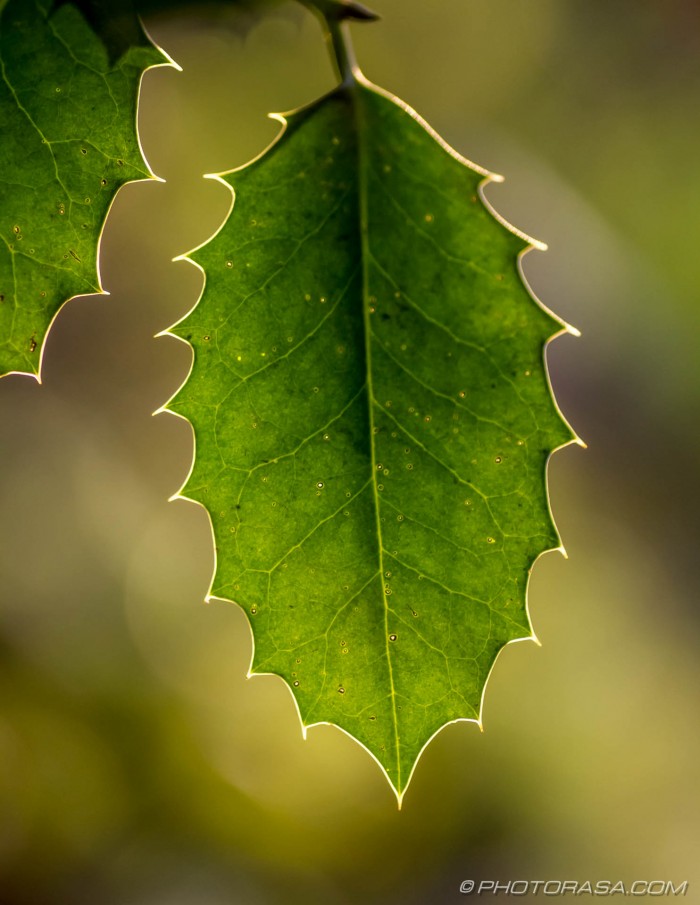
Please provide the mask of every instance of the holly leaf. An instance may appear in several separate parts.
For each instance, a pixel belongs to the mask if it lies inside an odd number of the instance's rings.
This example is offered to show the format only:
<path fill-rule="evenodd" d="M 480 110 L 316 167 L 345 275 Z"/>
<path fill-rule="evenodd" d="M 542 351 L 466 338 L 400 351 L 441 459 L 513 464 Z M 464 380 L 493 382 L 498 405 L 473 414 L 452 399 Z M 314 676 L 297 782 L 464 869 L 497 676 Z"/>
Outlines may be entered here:
<path fill-rule="evenodd" d="M 153 177 L 140 151 L 136 128 L 137 95 L 142 74 L 151 66 L 167 64 L 165 55 L 149 42 L 134 15 L 130 25 L 132 41 L 119 45 L 114 29 L 105 20 L 96 32 L 74 6 L 45 0 L 8 0 L 0 5 L 0 133 L 0 306 L 0 374 L 19 371 L 39 375 L 43 342 L 53 318 L 66 300 L 81 293 L 103 293 L 98 272 L 98 247 L 104 221 L 118 188 L 128 181 Z"/>
<path fill-rule="evenodd" d="M 196 440 L 196 461 L 182 493 L 208 508 L 216 544 L 216 568 L 209 596 L 235 601 L 248 613 L 255 643 L 250 674 L 275 673 L 290 685 L 304 728 L 328 722 L 343 729 L 373 754 L 401 799 L 422 749 L 443 726 L 460 719 L 480 722 L 483 689 L 498 653 L 508 642 L 533 637 L 526 604 L 529 571 L 539 554 L 560 544 L 548 508 L 544 469 L 550 453 L 573 439 L 552 398 L 543 358 L 544 345 L 566 327 L 532 298 L 520 275 L 519 260 L 533 243 L 492 214 L 479 192 L 489 174 L 455 154 L 410 108 L 359 78 L 283 120 L 284 130 L 274 145 L 251 165 L 218 177 L 236 193 L 233 213 L 213 239 L 190 255 L 207 277 L 200 304 L 171 332 L 193 345 L 192 375 L 167 407 L 192 422 Z"/>

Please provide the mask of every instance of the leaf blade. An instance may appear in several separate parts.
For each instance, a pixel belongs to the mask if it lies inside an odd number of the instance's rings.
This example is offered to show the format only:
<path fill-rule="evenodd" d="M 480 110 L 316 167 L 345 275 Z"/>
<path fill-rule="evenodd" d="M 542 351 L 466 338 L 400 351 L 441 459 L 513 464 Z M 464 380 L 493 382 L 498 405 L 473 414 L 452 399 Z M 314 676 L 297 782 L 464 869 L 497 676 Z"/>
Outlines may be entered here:
<path fill-rule="evenodd" d="M 168 407 L 193 422 L 198 453 L 185 492 L 208 509 L 217 546 L 217 565 L 211 595 L 237 601 L 249 615 L 254 637 L 252 672 L 275 672 L 291 685 L 304 727 L 326 721 L 342 727 L 373 754 L 401 798 L 424 746 L 443 726 L 458 719 L 480 720 L 483 688 L 498 652 L 510 640 L 532 636 L 526 606 L 527 576 L 536 557 L 558 544 L 547 501 L 543 470 L 551 451 L 573 439 L 551 398 L 542 356 L 544 345 L 562 324 L 536 304 L 521 281 L 518 262 L 529 242 L 494 218 L 479 200 L 485 173 L 459 159 L 407 107 L 359 81 L 288 117 L 285 132 L 265 155 L 223 179 L 237 190 L 233 214 L 213 240 L 192 255 L 207 276 L 201 302 L 173 332 L 193 345 L 195 356 L 190 379 Z"/>
<path fill-rule="evenodd" d="M 130 46 L 115 63 L 109 61 L 106 47 L 73 6 L 63 6 L 53 14 L 51 0 L 8 0 L 0 12 L 0 119 L 4 139 L 0 155 L 0 210 L 2 214 L 0 253 L 0 374 L 18 372 L 39 376 L 44 339 L 53 319 L 66 300 L 81 293 L 103 292 L 98 271 L 98 247 L 107 214 L 119 186 L 136 179 L 153 178 L 140 149 L 136 128 L 137 99 L 141 77 L 149 67 L 166 64 L 166 57 L 150 43 Z"/>

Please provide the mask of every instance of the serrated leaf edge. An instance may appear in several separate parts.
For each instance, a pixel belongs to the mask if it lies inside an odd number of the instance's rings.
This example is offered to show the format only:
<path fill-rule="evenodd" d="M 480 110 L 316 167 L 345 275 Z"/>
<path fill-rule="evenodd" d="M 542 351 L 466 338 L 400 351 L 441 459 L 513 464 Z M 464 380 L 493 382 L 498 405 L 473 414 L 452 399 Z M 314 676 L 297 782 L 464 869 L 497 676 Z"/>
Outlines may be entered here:
<path fill-rule="evenodd" d="M 542 352 L 545 377 L 551 401 L 562 421 L 572 435 L 572 439 L 553 449 L 547 457 L 544 470 L 545 490 L 549 516 L 559 542 L 558 546 L 541 551 L 530 565 L 525 593 L 525 609 L 531 636 L 508 640 L 497 653 L 483 686 L 478 719 L 462 717 L 446 722 L 429 737 L 417 755 L 404 788 L 400 792 L 395 786 L 386 769 L 369 748 L 340 725 L 327 721 L 304 724 L 298 702 L 289 683 L 276 673 L 252 672 L 255 653 L 255 639 L 251 623 L 242 606 L 233 600 L 211 594 L 218 568 L 215 533 L 209 511 L 202 503 L 187 496 L 182 492 L 189 482 L 196 461 L 196 439 L 193 426 L 189 419 L 168 407 L 189 380 L 194 366 L 194 348 L 189 342 L 172 331 L 192 314 L 202 299 L 206 285 L 206 271 L 191 256 L 214 240 L 228 222 L 235 206 L 235 189 L 221 177 L 244 170 L 265 156 L 283 138 L 288 126 L 287 118 L 305 109 L 301 107 L 285 113 L 270 113 L 267 117 L 281 123 L 281 129 L 264 150 L 243 165 L 219 173 L 205 174 L 204 178 L 219 182 L 230 192 L 231 202 L 226 216 L 210 237 L 187 252 L 173 258 L 174 263 L 185 262 L 195 267 L 203 276 L 202 288 L 196 301 L 188 311 L 168 328 L 158 333 L 155 337 L 170 337 L 189 346 L 192 356 L 187 375 L 170 397 L 153 415 L 166 414 L 182 419 L 192 429 L 193 451 L 191 464 L 180 489 L 169 498 L 169 502 L 184 500 L 199 506 L 206 514 L 211 534 L 214 562 L 210 583 L 204 598 L 205 604 L 215 599 L 233 603 L 245 614 L 251 641 L 251 655 L 246 677 L 271 676 L 280 679 L 291 696 L 300 724 L 303 740 L 307 739 L 308 730 L 317 726 L 328 725 L 337 728 L 363 749 L 379 767 L 396 797 L 399 811 L 424 751 L 447 726 L 463 722 L 476 723 L 482 733 L 485 694 L 494 668 L 506 646 L 524 641 L 532 641 L 541 646 L 532 625 L 529 604 L 530 575 L 538 560 L 547 553 L 558 552 L 568 559 L 551 508 L 548 472 L 552 455 L 570 445 L 586 446 L 561 411 L 552 388 L 546 354 L 550 343 L 566 333 L 580 338 L 580 331 L 560 318 L 537 298 L 523 272 L 522 261 L 525 255 L 534 249 L 546 251 L 546 244 L 529 236 L 515 227 L 496 211 L 484 193 L 489 183 L 504 183 L 504 177 L 492 172 L 469 160 L 454 149 L 411 107 L 395 95 L 371 83 L 358 69 L 354 76 L 363 86 L 387 98 L 409 115 L 451 156 L 461 164 L 484 176 L 478 187 L 479 196 L 486 209 L 503 227 L 528 244 L 517 256 L 518 271 L 521 281 L 534 303 L 562 327 L 545 341 Z M 330 93 L 311 103 L 321 103 Z"/>

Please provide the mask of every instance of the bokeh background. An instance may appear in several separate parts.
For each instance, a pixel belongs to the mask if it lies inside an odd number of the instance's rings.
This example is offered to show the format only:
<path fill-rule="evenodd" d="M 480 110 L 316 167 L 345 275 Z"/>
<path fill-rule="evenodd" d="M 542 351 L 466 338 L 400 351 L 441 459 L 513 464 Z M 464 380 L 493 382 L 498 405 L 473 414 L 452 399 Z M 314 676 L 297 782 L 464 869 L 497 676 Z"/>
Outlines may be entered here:
<path fill-rule="evenodd" d="M 0 904 L 5 905 L 328 905 L 458 903 L 462 879 L 689 880 L 688 902 L 700 902 L 698 589 L 700 340 L 700 3 L 696 0 L 373 0 L 382 22 L 353 29 L 365 74 L 409 102 L 464 155 L 508 178 L 487 193 L 498 212 L 551 247 L 526 257 L 525 273 L 540 298 L 584 334 L 560 338 L 548 349 L 551 374 L 560 405 L 590 449 L 569 448 L 554 455 L 549 470 L 553 509 L 570 559 L 551 553 L 537 562 L 530 588 L 530 611 L 541 644 L 512 644 L 500 657 L 485 698 L 485 732 L 466 722 L 443 730 L 425 752 L 400 812 L 381 772 L 361 748 L 332 727 L 315 728 L 304 743 L 289 690 L 275 677 L 245 679 L 252 645 L 244 616 L 233 604 L 203 602 L 214 564 L 207 518 L 195 504 L 168 501 L 187 476 L 192 454 L 191 429 L 175 416 L 151 414 L 172 395 L 189 371 L 189 351 L 174 339 L 153 337 L 191 309 L 202 287 L 197 269 L 170 259 L 207 239 L 229 211 L 229 193 L 200 174 L 238 167 L 265 147 L 279 128 L 264 115 L 308 102 L 334 83 L 318 24 L 300 8 L 285 5 L 242 36 L 231 12 L 148 17 L 150 34 L 184 67 L 153 70 L 144 77 L 140 117 L 141 140 L 152 169 L 167 181 L 128 185 L 118 196 L 102 242 L 102 276 L 110 297 L 75 299 L 58 316 L 45 351 L 43 385 L 14 375 L 0 381 Z"/>

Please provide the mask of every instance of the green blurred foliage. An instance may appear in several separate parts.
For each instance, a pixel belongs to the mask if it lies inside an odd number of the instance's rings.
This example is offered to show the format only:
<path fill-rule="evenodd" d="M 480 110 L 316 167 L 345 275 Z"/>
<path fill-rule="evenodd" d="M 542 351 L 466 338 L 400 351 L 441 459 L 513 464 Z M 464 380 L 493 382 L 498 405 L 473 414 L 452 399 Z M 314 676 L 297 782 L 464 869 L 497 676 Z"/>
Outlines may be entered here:
<path fill-rule="evenodd" d="M 251 638 L 242 613 L 221 601 L 202 606 L 214 563 L 206 514 L 193 504 L 167 501 L 187 476 L 192 454 L 191 430 L 181 419 L 152 413 L 175 392 L 189 368 L 189 351 L 171 338 L 152 338 L 192 308 L 202 284 L 196 268 L 170 259 L 207 239 L 229 211 L 229 193 L 200 174 L 237 167 L 265 147 L 279 128 L 264 113 L 305 104 L 334 83 L 316 21 L 295 6 L 282 6 L 242 37 L 230 15 L 151 16 L 146 26 L 184 70 L 158 69 L 146 75 L 140 112 L 141 140 L 151 168 L 168 181 L 128 185 L 118 197 L 102 246 L 102 278 L 111 296 L 74 299 L 59 315 L 47 344 L 43 385 L 15 376 L 0 381 L 0 500 L 0 903 L 147 905 L 457 902 L 462 878 L 687 878 L 698 889 L 697 562 L 700 380 L 697 361 L 700 205 L 697 167 L 700 5 L 692 0 L 529 0 L 375 0 L 382 21 L 353 27 L 366 75 L 406 99 L 465 156 L 508 177 L 487 193 L 498 212 L 551 247 L 526 259 L 526 276 L 542 301 L 584 332 L 552 343 L 548 358 L 559 403 L 590 449 L 561 451 L 550 462 L 552 505 L 570 560 L 552 554 L 536 564 L 530 589 L 530 611 L 541 645 L 513 644 L 500 656 L 487 691 L 483 732 L 461 723 L 442 732 L 424 754 L 400 814 L 378 767 L 348 738 L 327 726 L 313 729 L 304 743 L 289 691 L 275 678 L 246 679 Z"/>

